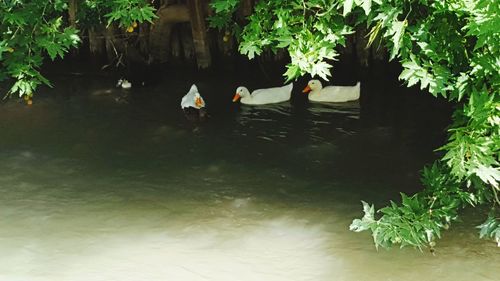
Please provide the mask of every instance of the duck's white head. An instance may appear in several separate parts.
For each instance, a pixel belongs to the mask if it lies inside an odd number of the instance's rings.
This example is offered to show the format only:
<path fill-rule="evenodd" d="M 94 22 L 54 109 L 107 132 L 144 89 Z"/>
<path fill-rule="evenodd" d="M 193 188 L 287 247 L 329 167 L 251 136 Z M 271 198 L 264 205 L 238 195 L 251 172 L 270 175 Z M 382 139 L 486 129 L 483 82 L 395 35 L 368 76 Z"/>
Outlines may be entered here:
<path fill-rule="evenodd" d="M 233 102 L 235 102 L 239 100 L 241 98 L 248 96 L 250 96 L 250 92 L 249 91 L 246 87 L 241 86 L 236 89 L 236 92 L 233 98 Z"/>
<path fill-rule="evenodd" d="M 198 92 L 198 89 L 196 85 L 194 83 L 190 88 L 189 92 L 191 93 L 194 92 Z"/>
<path fill-rule="evenodd" d="M 194 96 L 194 102 L 197 109 L 202 108 L 206 105 L 205 104 L 201 96 L 197 91 Z"/>
<path fill-rule="evenodd" d="M 318 80 L 311 80 L 307 83 L 309 84 L 304 88 L 303 93 L 309 93 L 311 91 L 320 90 L 322 89 L 322 85 L 320 81 Z"/>
<path fill-rule="evenodd" d="M 122 85 L 123 81 L 123 79 L 120 79 L 116 82 L 118 83 L 114 86 L 119 87 Z"/>

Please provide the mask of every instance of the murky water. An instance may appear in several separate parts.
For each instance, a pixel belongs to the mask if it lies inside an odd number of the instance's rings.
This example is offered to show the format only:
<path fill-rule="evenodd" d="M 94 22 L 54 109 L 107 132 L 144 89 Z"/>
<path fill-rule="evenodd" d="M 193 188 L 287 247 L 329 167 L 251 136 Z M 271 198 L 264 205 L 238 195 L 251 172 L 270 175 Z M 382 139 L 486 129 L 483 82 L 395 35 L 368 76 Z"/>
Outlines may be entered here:
<path fill-rule="evenodd" d="M 307 103 L 300 91 L 303 84 L 296 84 L 293 102 L 272 106 L 253 108 L 231 104 L 230 100 L 240 78 L 233 75 L 210 74 L 193 77 L 180 73 L 151 86 L 134 88 L 127 92 L 113 88 L 115 79 L 104 77 L 67 75 L 58 79 L 57 88 L 36 99 L 32 108 L 12 101 L 0 107 L 0 281 L 113 280 L 245 281 L 402 280 L 500 280 L 500 254 L 493 243 L 479 240 L 474 226 L 483 219 L 472 212 L 464 214 L 464 223 L 456 224 L 438 243 L 436 256 L 411 249 L 375 250 L 368 233 L 355 234 L 347 230 L 352 219 L 361 216 L 361 199 L 381 205 L 392 199 L 397 199 L 399 191 L 413 192 L 420 189 L 418 170 L 435 157 L 432 151 L 443 141 L 443 129 L 448 121 L 450 109 L 423 94 L 409 92 L 392 84 L 376 81 L 363 84 L 361 104 L 325 105 Z M 211 118 L 204 123 L 192 123 L 186 120 L 179 108 L 180 99 L 194 79 L 210 108 Z M 253 77 L 252 87 L 270 82 Z"/>

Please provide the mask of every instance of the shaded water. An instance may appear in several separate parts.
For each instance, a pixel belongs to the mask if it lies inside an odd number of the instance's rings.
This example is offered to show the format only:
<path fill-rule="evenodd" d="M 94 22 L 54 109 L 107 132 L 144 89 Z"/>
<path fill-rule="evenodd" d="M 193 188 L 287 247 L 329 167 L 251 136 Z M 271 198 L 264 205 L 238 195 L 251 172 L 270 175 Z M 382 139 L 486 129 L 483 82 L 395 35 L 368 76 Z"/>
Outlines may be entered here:
<path fill-rule="evenodd" d="M 9 101 L 0 108 L 0 281 L 107 280 L 215 280 L 323 281 L 335 280 L 498 280 L 500 256 L 493 243 L 479 240 L 474 226 L 482 219 L 471 212 L 464 214 L 464 223 L 454 225 L 438 243 L 436 256 L 411 249 L 375 250 L 369 233 L 355 234 L 347 230 L 352 219 L 361 216 L 360 199 L 376 203 L 379 207 L 391 199 L 397 199 L 399 191 L 413 192 L 419 189 L 419 169 L 437 156 L 431 151 L 442 143 L 450 109 L 425 95 L 407 91 L 390 82 L 363 81 L 361 102 L 333 105 L 310 104 L 300 92 L 305 83 L 296 83 L 293 102 L 258 108 L 239 106 L 230 102 L 234 90 L 244 78 L 232 73 L 197 75 L 178 73 L 160 83 L 125 91 L 114 89 L 114 78 L 68 75 L 56 78 L 56 88 L 37 98 L 32 107 Z M 196 81 L 211 111 L 211 118 L 203 123 L 189 123 L 179 109 L 180 98 Z M 250 88 L 271 82 L 256 74 Z"/>

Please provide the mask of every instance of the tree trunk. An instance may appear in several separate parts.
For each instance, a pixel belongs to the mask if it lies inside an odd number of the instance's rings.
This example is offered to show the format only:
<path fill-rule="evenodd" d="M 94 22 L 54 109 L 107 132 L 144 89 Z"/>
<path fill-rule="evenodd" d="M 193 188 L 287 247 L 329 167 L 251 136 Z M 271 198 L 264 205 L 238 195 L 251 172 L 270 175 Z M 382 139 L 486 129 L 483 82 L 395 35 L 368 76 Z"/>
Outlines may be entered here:
<path fill-rule="evenodd" d="M 200 0 L 188 0 L 187 3 L 189 9 L 192 34 L 197 64 L 199 68 L 206 68 L 210 66 L 211 62 L 211 56 L 208 39 L 207 33 L 207 29 L 205 21 L 206 8 L 205 4 L 207 4 L 206 1 Z"/>
<path fill-rule="evenodd" d="M 182 31 L 180 26 L 178 25 L 177 25 L 173 28 L 171 36 L 171 41 L 170 46 L 172 59 L 177 60 L 181 60 L 179 59 L 183 57 L 182 53 L 181 38 L 180 40 Z"/>
<path fill-rule="evenodd" d="M 69 0 L 69 4 L 68 11 L 69 22 L 72 27 L 76 28 L 76 17 L 78 5 L 78 0 Z"/>
<path fill-rule="evenodd" d="M 171 50 L 172 29 L 175 23 L 189 22 L 189 13 L 187 5 L 177 4 L 175 5 L 163 5 L 157 12 L 158 18 L 154 21 L 149 33 L 149 43 L 151 56 L 156 62 L 164 63 L 168 61 Z"/>
<path fill-rule="evenodd" d="M 92 55 L 93 54 L 100 55 L 104 54 L 104 53 L 106 49 L 106 44 L 102 30 L 102 28 L 98 27 L 92 27 L 88 30 L 89 42 L 89 49 Z"/>
<path fill-rule="evenodd" d="M 117 39 L 115 35 L 116 31 L 115 25 L 111 25 L 105 29 L 105 40 L 106 52 L 109 64 L 110 63 L 114 62 L 117 66 L 122 64 L 123 65 L 124 64 L 123 57 L 124 47 L 123 42 L 119 39 Z"/>
<path fill-rule="evenodd" d="M 251 15 L 253 8 L 254 4 L 254 0 L 243 0 L 241 3 L 240 10 L 241 8 L 241 13 L 243 17 L 247 17 L 247 16 Z"/>
<path fill-rule="evenodd" d="M 190 25 L 186 24 L 181 24 L 180 29 L 180 37 L 183 53 L 184 58 L 186 61 L 193 62 L 195 61 L 195 51 L 193 39 L 191 32 L 191 28 Z"/>

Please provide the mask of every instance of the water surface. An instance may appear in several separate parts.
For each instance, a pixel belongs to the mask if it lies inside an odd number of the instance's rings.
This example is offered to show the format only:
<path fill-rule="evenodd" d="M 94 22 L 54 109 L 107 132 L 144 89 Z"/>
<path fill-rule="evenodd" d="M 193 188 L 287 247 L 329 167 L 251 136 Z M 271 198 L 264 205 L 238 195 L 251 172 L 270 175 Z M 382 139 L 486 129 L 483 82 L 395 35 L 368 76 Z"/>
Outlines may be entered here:
<path fill-rule="evenodd" d="M 380 206 L 398 197 L 398 191 L 413 192 L 419 190 L 419 169 L 437 157 L 433 152 L 444 140 L 444 129 L 449 119 L 450 108 L 422 93 L 414 93 L 390 82 L 363 81 L 361 102 L 332 105 L 308 103 L 300 91 L 305 81 L 297 82 L 292 102 L 255 108 L 230 103 L 233 91 L 244 78 L 226 72 L 220 81 L 221 73 L 190 76 L 185 73 L 172 73 L 160 82 L 126 91 L 113 88 L 115 77 L 62 75 L 56 79 L 56 89 L 44 89 L 31 108 L 13 100 L 0 107 L 0 281 L 110 280 L 214 280 L 324 281 L 331 280 L 498 280 L 500 256 L 494 243 L 478 239 L 474 226 L 480 223 L 483 214 L 471 211 L 464 213 L 464 223 L 454 225 L 438 243 L 436 255 L 411 249 L 375 250 L 369 233 L 355 234 L 347 230 L 352 219 L 361 216 L 360 199 Z M 201 123 L 189 122 L 179 109 L 180 98 L 196 81 L 209 107 L 211 118 Z M 260 84 L 271 85 L 273 81 L 251 77 L 250 88 Z"/>

